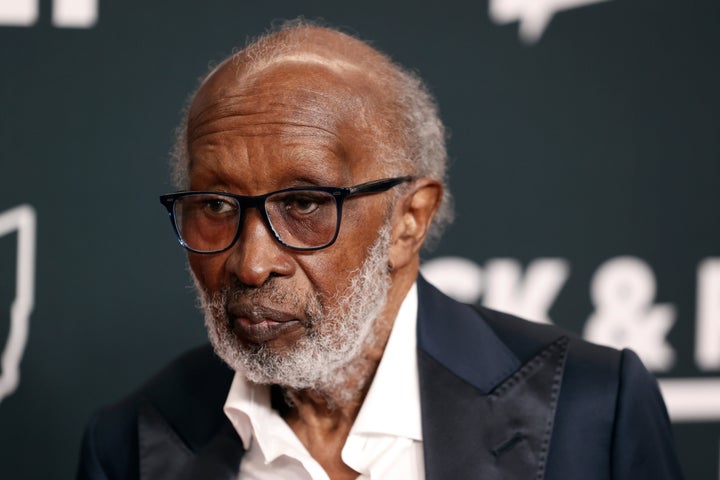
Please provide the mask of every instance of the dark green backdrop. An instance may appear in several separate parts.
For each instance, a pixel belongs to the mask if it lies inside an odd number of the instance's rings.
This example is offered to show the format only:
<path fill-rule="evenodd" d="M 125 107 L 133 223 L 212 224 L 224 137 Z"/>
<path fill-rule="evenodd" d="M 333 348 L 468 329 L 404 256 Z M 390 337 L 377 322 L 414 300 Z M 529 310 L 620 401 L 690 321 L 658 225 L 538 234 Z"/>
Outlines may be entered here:
<path fill-rule="evenodd" d="M 538 258 L 559 258 L 569 270 L 548 312 L 554 322 L 580 333 L 596 309 L 590 294 L 594 275 L 605 262 L 627 254 L 643 261 L 652 270 L 657 289 L 650 303 L 669 306 L 674 323 L 664 339 L 675 352 L 674 362 L 657 375 L 663 379 L 692 378 L 705 380 L 680 408 L 675 426 L 679 451 L 688 479 L 717 480 L 720 445 L 720 362 L 697 363 L 698 265 L 720 259 L 720 27 L 720 4 L 715 0 L 613 0 L 557 12 L 534 44 L 518 39 L 518 23 L 496 24 L 488 8 L 546 6 L 559 2 L 535 0 L 341 2 L 329 0 L 241 1 L 219 0 L 101 1 L 94 26 L 65 28 L 52 23 L 52 12 L 70 1 L 39 1 L 39 17 L 27 26 L 8 25 L 6 5 L 35 2 L 0 0 L 0 215 L 19 205 L 30 205 L 38 220 L 34 302 L 17 390 L 0 400 L 0 479 L 70 478 L 73 474 L 82 430 L 93 408 L 120 398 L 179 352 L 204 341 L 204 333 L 184 265 L 184 254 L 176 245 L 157 195 L 171 189 L 167 177 L 167 154 L 183 102 L 206 69 L 278 18 L 319 17 L 361 35 L 402 63 L 419 71 L 434 91 L 451 134 L 452 186 L 457 200 L 457 220 L 429 259 L 456 255 L 482 273 L 488 295 L 492 259 L 508 258 L 525 267 Z M 16 294 L 17 233 L 0 232 L 0 349 L 11 338 L 10 305 Z M 711 340 L 705 354 L 720 350 L 720 283 L 713 267 L 704 279 L 703 299 L 710 305 L 702 331 Z M 689 421 L 693 400 L 709 406 L 708 411 Z M 642 315 L 625 320 L 637 325 Z"/>

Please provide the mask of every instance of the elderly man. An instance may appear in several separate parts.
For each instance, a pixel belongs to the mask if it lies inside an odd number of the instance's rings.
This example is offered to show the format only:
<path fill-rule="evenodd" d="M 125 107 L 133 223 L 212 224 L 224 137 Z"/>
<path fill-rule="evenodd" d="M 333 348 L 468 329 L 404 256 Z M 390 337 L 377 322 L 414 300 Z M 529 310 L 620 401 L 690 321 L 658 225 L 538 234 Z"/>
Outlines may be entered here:
<path fill-rule="evenodd" d="M 189 106 L 176 151 L 176 179 L 183 191 L 161 197 L 188 258 L 200 297 L 213 350 L 202 348 L 183 356 L 127 400 L 98 412 L 85 434 L 78 478 L 105 479 L 467 479 L 680 479 L 665 408 L 655 383 L 634 354 L 593 346 L 552 327 L 533 324 L 506 315 L 453 302 L 419 277 L 419 251 L 429 236 L 436 235 L 451 215 L 447 190 L 444 132 L 433 101 L 419 79 L 361 41 L 330 29 L 295 22 L 267 35 L 220 64 L 202 82 Z"/>

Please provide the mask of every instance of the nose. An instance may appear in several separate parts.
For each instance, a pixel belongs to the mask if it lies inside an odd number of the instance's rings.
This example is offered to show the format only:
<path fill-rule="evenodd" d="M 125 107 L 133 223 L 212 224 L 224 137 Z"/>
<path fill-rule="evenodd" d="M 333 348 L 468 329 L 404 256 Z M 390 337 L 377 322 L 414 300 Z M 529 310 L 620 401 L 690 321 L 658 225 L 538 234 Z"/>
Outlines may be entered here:
<path fill-rule="evenodd" d="M 291 255 L 276 239 L 263 220 L 262 215 L 257 209 L 248 209 L 246 214 L 242 220 L 240 236 L 232 248 L 226 262 L 226 273 L 235 277 L 243 284 L 250 287 L 259 287 L 272 277 L 279 276 L 291 276 L 294 272 L 295 264 Z"/>

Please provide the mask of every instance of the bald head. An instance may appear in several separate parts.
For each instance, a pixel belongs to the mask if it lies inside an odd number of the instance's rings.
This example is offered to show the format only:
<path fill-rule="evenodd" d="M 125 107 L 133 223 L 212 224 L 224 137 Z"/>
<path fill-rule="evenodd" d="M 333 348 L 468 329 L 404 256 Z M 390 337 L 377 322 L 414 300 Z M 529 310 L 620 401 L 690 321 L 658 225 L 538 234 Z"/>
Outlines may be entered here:
<path fill-rule="evenodd" d="M 241 51 L 226 60 L 241 68 L 245 74 L 250 75 L 278 63 L 287 62 L 313 63 L 325 66 L 338 73 L 345 72 L 357 72 L 371 73 L 380 78 L 383 74 L 387 75 L 394 67 L 388 58 L 365 43 L 341 32 L 332 29 L 297 23 L 290 23 L 277 31 L 261 37 Z"/>
<path fill-rule="evenodd" d="M 298 121 L 308 118 L 332 131 L 349 132 L 344 138 L 355 142 L 354 153 L 360 151 L 374 158 L 378 168 L 386 175 L 410 174 L 431 177 L 444 182 L 446 178 L 446 155 L 443 126 L 438 116 L 434 101 L 418 77 L 395 64 L 386 56 L 363 42 L 336 30 L 294 21 L 259 38 L 241 51 L 226 59 L 206 76 L 192 99 L 178 137 L 175 153 L 174 178 L 180 188 L 187 188 L 190 159 L 188 144 L 203 134 L 206 118 L 218 118 L 218 114 L 234 118 L 251 113 L 258 116 L 258 110 L 253 102 L 263 101 L 262 96 L 271 96 L 272 105 L 298 110 Z M 429 235 L 439 236 L 442 227 L 451 220 L 450 198 L 447 193 Z M 230 112 L 218 111 L 230 108 Z"/>

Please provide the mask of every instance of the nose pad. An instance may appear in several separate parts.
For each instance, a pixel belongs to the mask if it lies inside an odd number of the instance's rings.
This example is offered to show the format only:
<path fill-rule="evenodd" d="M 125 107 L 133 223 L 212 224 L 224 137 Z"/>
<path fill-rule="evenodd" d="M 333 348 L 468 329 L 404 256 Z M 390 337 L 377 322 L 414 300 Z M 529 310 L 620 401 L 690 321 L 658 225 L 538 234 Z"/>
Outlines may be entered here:
<path fill-rule="evenodd" d="M 279 243 L 258 209 L 253 208 L 247 210 L 241 221 L 239 236 L 226 261 L 226 270 L 228 274 L 236 277 L 242 284 L 253 287 L 258 287 L 265 283 L 269 278 L 276 276 L 291 276 L 294 272 L 295 264 L 289 251 Z"/>

